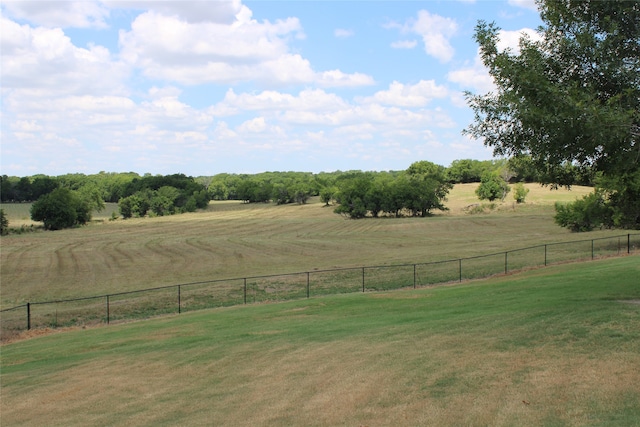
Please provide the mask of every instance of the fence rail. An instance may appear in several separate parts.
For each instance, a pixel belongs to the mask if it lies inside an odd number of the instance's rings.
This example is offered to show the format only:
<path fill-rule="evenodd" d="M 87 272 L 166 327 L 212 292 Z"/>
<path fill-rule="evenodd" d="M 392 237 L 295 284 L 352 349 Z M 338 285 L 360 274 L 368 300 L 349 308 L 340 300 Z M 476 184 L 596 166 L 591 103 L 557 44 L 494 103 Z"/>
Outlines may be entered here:
<path fill-rule="evenodd" d="M 441 284 L 488 277 L 520 270 L 565 262 L 629 254 L 640 251 L 640 233 L 617 236 L 546 244 L 472 257 L 423 263 L 345 268 L 194 282 L 104 295 L 52 301 L 32 302 L 10 308 L 0 310 L 0 339 L 4 340 L 24 330 L 46 327 L 52 328 L 77 325 L 106 324 L 172 313 L 177 313 L 217 307 L 308 298 L 316 296 L 355 292 L 379 291 Z"/>

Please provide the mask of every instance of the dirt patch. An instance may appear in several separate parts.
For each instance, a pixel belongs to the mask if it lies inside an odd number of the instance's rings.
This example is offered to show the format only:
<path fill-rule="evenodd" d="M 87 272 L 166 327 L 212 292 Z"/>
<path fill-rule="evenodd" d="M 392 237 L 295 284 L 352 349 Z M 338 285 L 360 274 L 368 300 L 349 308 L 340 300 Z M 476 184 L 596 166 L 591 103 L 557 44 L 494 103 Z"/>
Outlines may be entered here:
<path fill-rule="evenodd" d="M 626 304 L 639 305 L 640 305 L 640 299 L 633 299 L 631 300 L 619 300 L 618 302 Z"/>

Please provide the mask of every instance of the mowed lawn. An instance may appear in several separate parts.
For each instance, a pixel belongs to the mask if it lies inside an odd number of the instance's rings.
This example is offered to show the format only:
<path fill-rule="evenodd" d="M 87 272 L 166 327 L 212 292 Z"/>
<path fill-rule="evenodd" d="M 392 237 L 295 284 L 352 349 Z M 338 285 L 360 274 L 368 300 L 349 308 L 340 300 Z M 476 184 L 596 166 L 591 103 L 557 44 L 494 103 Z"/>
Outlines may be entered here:
<path fill-rule="evenodd" d="M 431 262 L 482 255 L 554 242 L 619 235 L 621 230 L 605 230 L 579 235 L 557 226 L 553 221 L 555 200 L 572 201 L 592 190 L 585 187 L 554 191 L 535 184 L 528 185 L 531 191 L 524 205 L 516 205 L 511 198 L 483 214 L 467 215 L 463 208 L 479 202 L 474 194 L 477 183 L 455 186 L 446 204 L 451 210 L 428 218 L 389 218 L 350 220 L 333 213 L 334 207 L 325 207 L 316 199 L 305 205 L 243 204 L 239 202 L 212 202 L 208 210 L 194 213 L 167 217 L 108 221 L 106 217 L 97 217 L 99 222 L 78 229 L 17 234 L 2 237 L 0 255 L 1 294 L 0 308 L 8 308 L 26 303 L 106 294 L 193 282 L 349 267 Z M 9 215 L 10 225 L 15 226 L 14 216 Z M 15 217 L 21 218 L 12 205 Z"/>
<path fill-rule="evenodd" d="M 353 294 L 273 304 L 230 307 L 104 327 L 70 330 L 3 345 L 1 355 L 1 420 L 3 426 L 76 426 L 101 425 L 154 426 L 460 426 L 637 426 L 640 422 L 640 259 L 637 255 L 578 264 L 565 264 L 467 284 L 380 293 Z"/>

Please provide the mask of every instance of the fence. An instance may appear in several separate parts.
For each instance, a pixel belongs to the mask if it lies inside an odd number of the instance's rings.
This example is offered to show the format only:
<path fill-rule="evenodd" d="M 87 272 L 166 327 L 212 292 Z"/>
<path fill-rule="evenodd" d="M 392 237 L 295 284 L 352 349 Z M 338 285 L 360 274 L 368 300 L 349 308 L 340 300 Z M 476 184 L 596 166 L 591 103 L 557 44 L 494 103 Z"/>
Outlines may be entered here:
<path fill-rule="evenodd" d="M 216 307 L 309 298 L 315 296 L 355 292 L 378 291 L 434 285 L 487 277 L 519 270 L 572 261 L 634 253 L 640 250 L 640 234 L 628 234 L 612 237 L 547 244 L 474 257 L 432 262 L 382 266 L 375 266 L 322 270 L 265 276 L 215 280 L 180 284 L 135 291 L 90 297 L 54 301 L 32 302 L 0 311 L 0 338 L 4 340 L 23 330 L 46 327 L 53 328 L 66 326 L 121 322 L 125 320 L 146 318 L 162 314 L 177 313 Z"/>

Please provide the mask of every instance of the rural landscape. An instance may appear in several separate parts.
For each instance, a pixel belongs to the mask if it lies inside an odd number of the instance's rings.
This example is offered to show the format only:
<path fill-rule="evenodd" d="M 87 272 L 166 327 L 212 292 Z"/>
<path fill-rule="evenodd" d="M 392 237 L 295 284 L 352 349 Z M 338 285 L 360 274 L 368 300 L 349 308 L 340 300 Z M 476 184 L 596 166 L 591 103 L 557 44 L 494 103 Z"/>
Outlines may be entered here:
<path fill-rule="evenodd" d="M 8 2 L 2 4 L 2 173 L 0 180 L 0 425 L 4 426 L 494 426 L 640 426 L 640 2 L 623 0 L 597 1 L 544 0 L 497 2 L 429 2 L 418 10 L 413 2 L 220 2 Z M 484 18 L 493 15 L 509 23 L 507 31 Z M 276 171 L 301 165 L 317 172 Z"/>
<path fill-rule="evenodd" d="M 2 346 L 2 425 L 97 425 L 126 423 L 130 425 L 292 425 L 533 425 L 633 425 L 640 419 L 639 390 L 640 319 L 639 254 L 575 264 L 570 263 L 447 286 L 322 296 L 294 301 L 211 309 L 107 326 L 47 328 L 27 331 Z M 555 202 L 570 202 L 593 191 L 588 186 L 556 190 L 530 183 L 526 204 L 509 201 L 471 212 L 468 206 L 478 204 L 477 183 L 454 185 L 446 202 L 448 210 L 426 217 L 348 219 L 315 197 L 304 204 L 246 203 L 239 201 L 212 201 L 205 210 L 179 215 L 111 221 L 111 204 L 86 226 L 51 232 L 30 232 L 2 237 L 2 309 L 28 301 L 52 300 L 127 291 L 186 282 L 332 268 L 426 262 L 476 256 L 535 245 L 575 240 L 584 236 L 554 224 Z M 27 206 L 10 206 L 10 221 L 30 225 Z M 588 233 L 589 239 L 620 235 L 620 230 L 603 229 Z"/>

